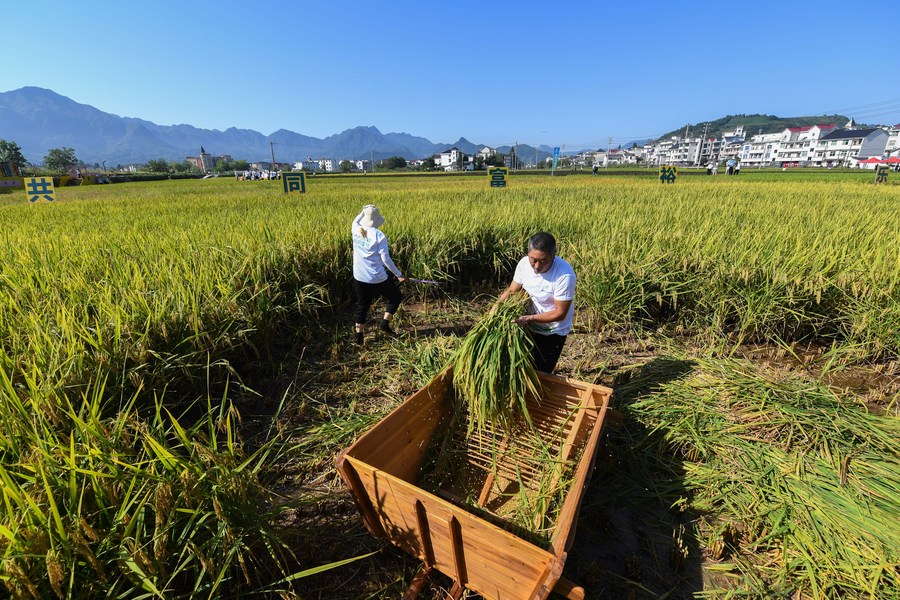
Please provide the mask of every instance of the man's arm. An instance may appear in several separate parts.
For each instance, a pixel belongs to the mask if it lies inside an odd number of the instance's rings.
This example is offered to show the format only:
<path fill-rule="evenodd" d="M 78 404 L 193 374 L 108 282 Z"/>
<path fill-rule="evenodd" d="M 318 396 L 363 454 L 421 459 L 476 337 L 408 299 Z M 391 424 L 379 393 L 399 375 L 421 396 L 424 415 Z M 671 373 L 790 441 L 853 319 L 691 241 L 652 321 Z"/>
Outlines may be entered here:
<path fill-rule="evenodd" d="M 498 303 L 503 301 L 507 299 L 511 295 L 517 293 L 523 289 L 523 286 L 519 283 L 515 281 L 512 281 L 507 289 L 500 295 L 498 299 Z"/>
<path fill-rule="evenodd" d="M 524 315 L 515 319 L 518 324 L 523 325 L 530 322 L 535 323 L 548 323 L 558 321 L 564 318 L 572 304 L 571 300 L 565 301 L 554 299 L 555 309 L 545 313 Z"/>

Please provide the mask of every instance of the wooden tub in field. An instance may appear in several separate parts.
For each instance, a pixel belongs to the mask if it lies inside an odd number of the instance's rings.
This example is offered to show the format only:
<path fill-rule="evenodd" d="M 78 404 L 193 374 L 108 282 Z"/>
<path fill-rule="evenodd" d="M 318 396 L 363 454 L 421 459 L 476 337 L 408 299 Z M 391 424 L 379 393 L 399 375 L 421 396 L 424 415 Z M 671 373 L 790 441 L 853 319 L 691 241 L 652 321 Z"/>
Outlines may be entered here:
<path fill-rule="evenodd" d="M 434 568 L 456 581 L 449 595 L 458 599 L 466 587 L 491 600 L 544 599 L 553 591 L 572 599 L 585 597 L 583 589 L 560 577 L 572 541 L 582 497 L 588 485 L 611 393 L 609 388 L 541 373 L 543 392 L 540 402 L 528 405 L 535 429 L 541 437 L 542 463 L 546 463 L 548 447 L 555 463 L 566 465 L 564 480 L 559 473 L 552 478 L 562 486 L 551 514 L 551 525 L 540 541 L 520 524 L 506 523 L 504 505 L 547 484 L 532 480 L 540 478 L 538 461 L 528 449 L 534 446 L 493 431 L 476 432 L 467 439 L 464 424 L 452 424 L 452 372 L 449 368 L 401 404 L 337 457 L 337 469 L 351 490 L 369 532 L 387 539 L 424 562 L 424 569 L 415 579 L 405 597 L 413 598 Z M 427 472 L 426 456 L 433 458 L 438 437 L 447 449 L 448 426 L 462 431 L 449 440 L 465 456 L 464 475 L 451 485 L 431 493 L 421 486 Z"/>

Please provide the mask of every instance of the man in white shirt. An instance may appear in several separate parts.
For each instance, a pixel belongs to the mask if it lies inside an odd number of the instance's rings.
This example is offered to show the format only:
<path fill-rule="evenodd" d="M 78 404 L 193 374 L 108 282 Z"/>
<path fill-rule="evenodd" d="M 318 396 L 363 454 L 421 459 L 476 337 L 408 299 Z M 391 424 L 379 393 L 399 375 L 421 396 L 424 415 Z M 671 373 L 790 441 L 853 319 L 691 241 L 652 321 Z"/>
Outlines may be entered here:
<path fill-rule="evenodd" d="M 527 314 L 517 318 L 516 322 L 529 328 L 535 345 L 533 355 L 536 370 L 551 373 L 556 366 L 567 336 L 572 327 L 574 296 L 577 278 L 570 264 L 556 255 L 556 240 L 550 233 L 540 232 L 529 238 L 527 255 L 518 262 L 510 287 L 500 295 L 500 301 L 524 289 L 528 294 L 531 300 Z"/>
<path fill-rule="evenodd" d="M 402 301 L 402 293 L 398 284 L 407 281 L 390 257 L 387 237 L 378 229 L 384 222 L 384 218 L 375 205 L 366 205 L 354 220 L 352 226 L 353 254 L 353 270 L 356 296 L 354 338 L 356 344 L 362 344 L 365 324 L 368 311 L 375 299 L 380 296 L 384 297 L 387 303 L 384 315 L 379 327 L 381 331 L 389 335 L 394 333 L 390 326 L 390 320 Z M 389 276 L 388 271 L 394 276 Z"/>

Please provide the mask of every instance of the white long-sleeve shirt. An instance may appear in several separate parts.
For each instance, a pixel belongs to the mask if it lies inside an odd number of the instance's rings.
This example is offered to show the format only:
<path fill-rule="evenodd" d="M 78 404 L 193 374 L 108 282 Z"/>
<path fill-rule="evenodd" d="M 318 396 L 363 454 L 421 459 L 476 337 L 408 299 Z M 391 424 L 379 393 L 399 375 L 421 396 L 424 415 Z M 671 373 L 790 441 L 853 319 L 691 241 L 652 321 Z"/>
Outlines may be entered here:
<path fill-rule="evenodd" d="M 379 283 L 385 281 L 388 277 L 386 268 L 399 278 L 403 276 L 390 257 L 387 236 L 376 227 L 365 228 L 359 223 L 364 213 L 360 213 L 354 220 L 352 227 L 353 251 L 353 273 L 356 280 L 366 283 Z"/>

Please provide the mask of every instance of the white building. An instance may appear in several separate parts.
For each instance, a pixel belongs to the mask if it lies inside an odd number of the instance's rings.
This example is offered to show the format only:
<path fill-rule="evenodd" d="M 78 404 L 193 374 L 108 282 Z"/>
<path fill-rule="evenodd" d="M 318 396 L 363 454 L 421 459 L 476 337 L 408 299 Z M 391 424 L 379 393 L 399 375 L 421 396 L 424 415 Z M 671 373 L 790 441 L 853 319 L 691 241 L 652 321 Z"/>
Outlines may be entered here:
<path fill-rule="evenodd" d="M 738 126 L 732 131 L 726 131 L 722 133 L 722 138 L 719 147 L 718 152 L 715 156 L 718 162 L 726 161 L 730 159 L 735 159 L 739 158 L 743 149 L 745 138 L 744 126 Z"/>
<path fill-rule="evenodd" d="M 812 126 L 787 128 L 782 133 L 782 139 L 775 158 L 776 164 L 785 167 L 794 166 L 792 167 L 806 166 L 811 163 L 819 139 L 838 128 L 836 124 L 821 124 Z"/>
<path fill-rule="evenodd" d="M 462 160 L 464 153 L 455 147 L 450 148 L 450 149 L 434 156 L 436 166 L 447 171 L 457 170 Z"/>
<path fill-rule="evenodd" d="M 827 167 L 855 165 L 857 159 L 863 159 L 871 157 L 881 157 L 885 150 L 889 137 L 889 133 L 880 128 L 867 128 L 865 129 L 844 129 L 836 130 L 822 137 L 817 143 L 812 160 L 814 165 Z"/>
<path fill-rule="evenodd" d="M 475 154 L 483 159 L 486 159 L 495 155 L 496 155 L 496 149 L 486 146 L 484 146 Z"/>
<path fill-rule="evenodd" d="M 319 170 L 326 172 L 340 172 L 340 161 L 336 159 L 328 158 L 322 158 L 318 160 Z"/>
<path fill-rule="evenodd" d="M 307 172 L 317 172 L 319 169 L 319 161 L 309 158 L 306 160 L 293 163 L 293 170 L 301 170 Z"/>
<path fill-rule="evenodd" d="M 782 136 L 781 132 L 777 133 L 759 134 L 752 137 L 750 141 L 744 143 L 740 156 L 740 161 L 743 167 L 758 167 L 771 165 L 775 159 L 779 148 Z"/>
<path fill-rule="evenodd" d="M 887 129 L 888 139 L 885 149 L 885 154 L 889 155 L 895 151 L 900 149 L 900 123 Z"/>

